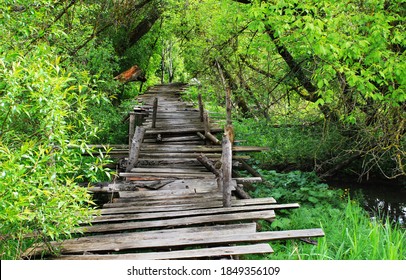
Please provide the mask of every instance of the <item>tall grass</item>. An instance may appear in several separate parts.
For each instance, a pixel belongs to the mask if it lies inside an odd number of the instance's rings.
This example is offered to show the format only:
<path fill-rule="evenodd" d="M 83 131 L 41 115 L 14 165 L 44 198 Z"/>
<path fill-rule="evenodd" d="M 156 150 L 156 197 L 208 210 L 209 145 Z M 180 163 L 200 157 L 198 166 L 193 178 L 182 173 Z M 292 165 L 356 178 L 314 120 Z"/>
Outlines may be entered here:
<path fill-rule="evenodd" d="M 331 208 L 327 209 L 325 207 L 310 209 L 306 207 L 302 209 L 298 209 L 291 213 L 290 221 L 297 221 L 290 224 L 290 228 L 305 228 L 318 222 L 325 232 L 325 237 L 318 239 L 318 245 L 307 244 L 297 240 L 293 240 L 284 242 L 270 243 L 276 253 L 264 256 L 266 259 L 287 259 L 320 260 L 406 260 L 406 231 L 398 225 L 391 224 L 390 219 L 386 219 L 385 223 L 380 220 L 371 220 L 365 210 L 361 208 L 357 202 L 349 200 L 343 210 Z M 262 256 L 255 256 L 254 258 L 265 258 Z"/>

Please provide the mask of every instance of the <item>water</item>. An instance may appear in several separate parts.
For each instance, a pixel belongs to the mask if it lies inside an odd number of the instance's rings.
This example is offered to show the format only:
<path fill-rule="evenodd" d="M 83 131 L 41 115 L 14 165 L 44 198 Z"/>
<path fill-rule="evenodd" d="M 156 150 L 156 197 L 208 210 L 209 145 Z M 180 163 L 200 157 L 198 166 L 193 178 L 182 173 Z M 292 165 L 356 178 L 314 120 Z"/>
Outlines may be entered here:
<path fill-rule="evenodd" d="M 398 184 L 385 182 L 369 181 L 365 183 L 358 183 L 338 181 L 329 181 L 328 184 L 333 187 L 342 189 L 347 192 L 349 192 L 351 198 L 359 199 L 359 201 L 370 214 L 371 218 L 389 217 L 393 221 L 397 222 L 403 226 L 406 226 L 406 186 Z"/>

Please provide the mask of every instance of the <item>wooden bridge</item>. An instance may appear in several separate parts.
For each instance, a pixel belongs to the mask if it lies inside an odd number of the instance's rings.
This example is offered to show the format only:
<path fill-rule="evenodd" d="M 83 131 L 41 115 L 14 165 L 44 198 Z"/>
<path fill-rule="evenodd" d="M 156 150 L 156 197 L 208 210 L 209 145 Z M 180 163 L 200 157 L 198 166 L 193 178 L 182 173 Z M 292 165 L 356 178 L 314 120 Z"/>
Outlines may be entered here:
<path fill-rule="evenodd" d="M 128 117 L 129 123 L 129 145 L 116 146 L 109 154 L 118 158 L 127 157 L 119 174 L 120 179 L 103 186 L 92 187 L 89 191 L 111 193 L 111 201 L 103 205 L 100 216 L 95 216 L 91 226 L 84 226 L 78 230 L 85 232 L 75 238 L 67 240 L 59 244 L 53 243 L 60 251 L 59 259 L 143 259 L 181 259 L 229 257 L 247 254 L 274 252 L 268 242 L 286 239 L 319 237 L 325 235 L 321 229 L 312 229 L 258 232 L 256 221 L 261 220 L 272 222 L 275 218 L 275 210 L 300 207 L 297 203 L 287 204 L 279 204 L 272 198 L 250 198 L 244 191 L 241 185 L 261 180 L 257 177 L 240 178 L 234 167 L 245 168 L 255 176 L 255 172 L 244 161 L 247 157 L 239 152 L 259 152 L 264 148 L 241 146 L 232 146 L 223 141 L 223 146 L 214 134 L 224 131 L 217 122 L 209 120 L 200 97 L 199 107 L 181 101 L 181 93 L 184 89 L 183 85 L 160 85 L 149 89 L 139 100 L 144 105 L 135 107 Z M 32 256 L 44 253 L 45 248 L 39 247 L 31 249 L 28 253 Z"/>

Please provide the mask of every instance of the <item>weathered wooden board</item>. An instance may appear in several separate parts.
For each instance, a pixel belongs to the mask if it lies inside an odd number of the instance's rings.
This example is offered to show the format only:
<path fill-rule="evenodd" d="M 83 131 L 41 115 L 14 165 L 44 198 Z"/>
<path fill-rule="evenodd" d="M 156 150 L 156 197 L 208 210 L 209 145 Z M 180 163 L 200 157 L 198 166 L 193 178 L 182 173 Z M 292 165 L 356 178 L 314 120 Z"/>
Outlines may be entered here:
<path fill-rule="evenodd" d="M 256 232 L 256 223 L 248 223 L 232 224 L 197 227 L 192 227 L 172 229 L 165 229 L 145 231 L 137 232 L 115 233 L 100 235 L 95 235 L 79 237 L 78 238 L 65 240 L 61 242 L 50 242 L 50 245 L 54 247 L 58 247 L 63 243 L 64 246 L 74 246 L 80 244 L 93 244 L 93 248 L 98 243 L 104 243 L 109 240 L 113 240 L 118 243 L 121 240 L 132 240 L 130 239 L 139 240 L 159 240 L 163 238 L 168 239 L 175 238 L 179 236 L 183 236 L 201 234 L 208 236 L 219 234 L 228 235 L 238 232 L 242 234 L 251 234 Z M 35 244 L 32 248 L 28 249 L 24 254 L 26 256 L 32 255 L 33 256 L 46 252 L 48 248 L 45 244 Z M 75 252 L 92 252 L 87 248 L 83 246 L 83 249 Z M 97 249 L 95 251 L 101 251 Z"/>
<path fill-rule="evenodd" d="M 179 235 L 175 237 L 167 238 L 147 238 L 143 239 L 139 238 L 129 237 L 124 238 L 119 235 L 113 238 L 104 238 L 103 241 L 93 243 L 88 241 L 81 242 L 80 238 L 74 243 L 65 243 L 61 245 L 61 253 L 63 254 L 70 253 L 108 251 L 115 251 L 115 252 L 132 249 L 153 248 L 182 247 L 186 246 L 201 245 L 224 244 L 248 242 L 250 243 L 257 242 L 269 242 L 275 240 L 281 240 L 301 238 L 320 237 L 324 236 L 323 230 L 318 228 L 314 229 L 297 230 L 283 231 L 259 232 L 245 234 L 247 233 L 240 234 L 236 231 L 232 235 L 221 234 L 214 232 L 204 232 L 200 234 Z M 148 232 L 144 232 L 145 236 L 148 237 Z M 41 249 L 34 253 L 41 253 Z"/>
<path fill-rule="evenodd" d="M 208 197 L 204 194 L 189 195 L 185 195 L 181 197 L 176 198 L 164 199 L 162 197 L 158 198 L 152 197 L 147 200 L 145 199 L 141 200 L 133 199 L 128 199 L 124 198 L 120 199 L 113 199 L 116 201 L 126 201 L 122 202 L 108 203 L 103 205 L 103 208 L 114 208 L 126 206 L 149 206 L 151 207 L 157 205 L 193 204 L 197 202 L 202 201 L 207 202 L 207 200 L 212 201 L 222 200 L 222 194 L 213 193 Z"/>
<path fill-rule="evenodd" d="M 183 194 L 179 194 L 171 195 L 172 194 L 157 196 L 132 197 L 125 197 L 113 198 L 113 203 L 149 203 L 147 202 L 156 204 L 161 203 L 164 205 L 169 203 L 164 201 L 169 200 L 173 202 L 170 204 L 176 203 L 180 203 L 178 202 L 182 200 L 193 199 L 200 199 L 204 201 L 207 201 L 211 199 L 215 200 L 221 196 L 218 192 L 213 192 L 189 193 L 187 192 Z"/>
<path fill-rule="evenodd" d="M 109 214 L 130 213 L 155 212 L 153 211 L 171 211 L 188 210 L 210 208 L 222 207 L 222 201 L 221 203 L 222 196 L 219 196 L 217 200 L 204 201 L 199 198 L 195 199 L 185 199 L 181 205 L 178 201 L 171 201 L 174 203 L 160 204 L 148 204 L 148 202 L 142 202 L 130 204 L 121 204 L 120 208 L 117 203 L 105 204 L 105 208 L 100 210 L 103 215 Z M 233 200 L 232 207 L 239 206 L 251 205 L 272 204 L 276 203 L 275 199 L 271 198 L 262 198 L 256 199 Z M 108 207 L 109 205 L 118 207 Z"/>
<path fill-rule="evenodd" d="M 186 153 L 188 152 L 195 153 L 199 153 L 222 152 L 222 146 L 216 146 L 194 145 L 184 145 L 180 147 L 177 145 L 171 145 L 167 144 L 163 145 L 154 145 L 145 143 L 141 148 L 141 152 L 175 152 L 173 151 Z M 253 152 L 266 151 L 270 149 L 266 147 L 246 146 L 234 146 L 232 149 L 233 152 Z"/>
<path fill-rule="evenodd" d="M 169 197 L 174 197 L 188 195 L 193 195 L 206 193 L 217 192 L 217 187 L 207 188 L 196 188 L 192 187 L 188 189 L 180 189 L 153 191 L 120 191 L 119 194 L 120 198 L 135 198 L 140 199 L 147 198 L 166 197 L 171 198 Z"/>
<path fill-rule="evenodd" d="M 65 255 L 59 256 L 55 259 L 62 260 L 163 260 L 186 259 L 194 259 L 212 257 L 232 256 L 250 254 L 270 254 L 274 252 L 270 245 L 267 243 L 260 243 L 258 244 L 250 245 L 228 246 L 187 250 L 164 251 L 156 252 L 138 253 L 116 254 L 108 254 L 102 255 L 98 254 L 78 255 Z"/>
<path fill-rule="evenodd" d="M 176 180 L 164 186 L 161 190 L 165 190 L 169 189 L 173 190 L 176 189 L 196 189 L 198 190 L 208 188 L 210 189 L 217 188 L 217 181 L 213 179 L 186 179 L 184 180 Z"/>
<path fill-rule="evenodd" d="M 160 157 L 156 158 L 147 158 L 143 157 L 139 159 L 139 166 L 141 167 L 145 167 L 161 165 L 170 165 L 181 164 L 196 165 L 200 165 L 200 164 L 196 159 L 192 157 L 186 158 L 164 158 Z"/>
<path fill-rule="evenodd" d="M 188 136 L 170 137 L 163 137 L 161 141 L 164 142 L 180 142 L 185 141 L 183 142 L 192 141 L 200 140 L 201 139 L 197 136 L 191 135 L 193 136 Z M 150 139 L 146 139 L 145 138 L 144 143 L 153 142 L 156 140 Z M 128 149 L 128 144 L 127 147 L 123 147 L 121 148 Z"/>
<path fill-rule="evenodd" d="M 144 177 L 162 179 L 168 178 L 179 179 L 184 179 L 205 178 L 215 178 L 215 175 L 211 173 L 207 172 L 197 173 L 177 173 L 179 174 L 173 173 L 159 173 L 137 172 L 132 172 L 130 173 L 119 173 L 119 177 L 127 178 L 127 180 L 131 180 L 133 179 L 138 180 L 139 177 Z"/>
<path fill-rule="evenodd" d="M 164 220 L 143 221 L 137 222 L 116 223 L 95 225 L 88 227 L 82 227 L 78 229 L 79 232 L 94 233 L 125 231 L 131 230 L 152 228 L 175 227 L 206 224 L 208 223 L 221 222 L 249 221 L 258 220 L 271 220 L 275 218 L 275 214 L 273 210 L 267 210 L 265 211 L 259 211 L 234 214 L 235 213 L 227 214 L 212 215 L 182 218 L 176 218 Z"/>
<path fill-rule="evenodd" d="M 189 133 L 204 132 L 204 128 L 203 126 L 201 127 L 187 127 L 171 129 L 149 129 L 146 131 L 146 135 L 157 134 L 176 134 Z M 221 128 L 215 127 L 211 127 L 211 132 L 216 133 L 221 132 L 224 130 Z"/>
<path fill-rule="evenodd" d="M 136 167 L 132 169 L 131 168 L 131 172 L 136 173 L 163 173 L 184 174 L 192 174 L 211 173 L 204 168 L 196 166 L 197 167 L 184 169 L 180 168 L 165 168 L 161 167 L 149 168 Z"/>
<path fill-rule="evenodd" d="M 252 211 L 267 210 L 285 209 L 292 208 L 297 208 L 300 206 L 296 203 L 294 204 L 276 204 L 262 205 L 244 206 L 215 208 L 201 209 L 188 210 L 165 212 L 142 213 L 136 214 L 127 214 L 105 215 L 96 217 L 92 220 L 92 224 L 103 222 L 130 221 L 135 220 L 147 220 L 153 219 L 183 217 L 187 217 L 203 215 L 220 214 L 233 213 L 244 212 L 244 213 Z"/>

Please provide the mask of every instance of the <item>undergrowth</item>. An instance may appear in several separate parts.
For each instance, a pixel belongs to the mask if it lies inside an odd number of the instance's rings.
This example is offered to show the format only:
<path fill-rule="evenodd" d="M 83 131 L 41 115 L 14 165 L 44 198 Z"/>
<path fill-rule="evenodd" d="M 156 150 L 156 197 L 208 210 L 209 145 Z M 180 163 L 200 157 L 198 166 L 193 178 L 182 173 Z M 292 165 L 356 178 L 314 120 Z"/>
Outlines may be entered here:
<path fill-rule="evenodd" d="M 254 197 L 273 197 L 280 203 L 297 202 L 302 206 L 298 209 L 277 211 L 276 219 L 273 223 L 265 222 L 260 223 L 261 230 L 286 230 L 316 228 L 321 227 L 325 233 L 325 237 L 315 239 L 319 243 L 316 245 L 308 244 L 299 240 L 289 240 L 270 243 L 275 252 L 274 254 L 260 255 L 250 255 L 247 259 L 332 260 L 406 260 L 406 232 L 397 224 L 391 224 L 390 219 L 382 220 L 372 220 L 364 209 L 355 200 L 351 200 L 343 191 L 330 189 L 328 185 L 320 183 L 314 173 L 304 173 L 299 171 L 283 174 L 273 171 L 259 170 L 265 178 L 274 186 L 271 188 L 264 184 L 260 184 L 250 194 Z"/>

